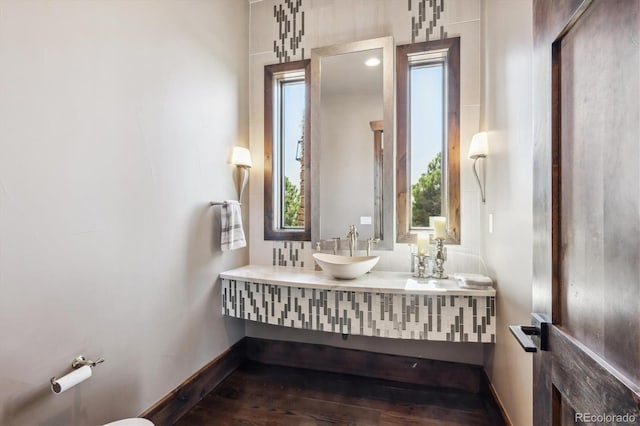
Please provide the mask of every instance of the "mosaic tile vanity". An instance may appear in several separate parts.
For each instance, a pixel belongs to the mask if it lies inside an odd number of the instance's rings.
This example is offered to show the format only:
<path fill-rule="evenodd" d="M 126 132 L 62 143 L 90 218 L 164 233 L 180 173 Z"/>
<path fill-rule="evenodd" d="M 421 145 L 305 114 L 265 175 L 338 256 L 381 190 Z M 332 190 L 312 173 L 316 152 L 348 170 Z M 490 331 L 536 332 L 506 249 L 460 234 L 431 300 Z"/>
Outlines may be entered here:
<path fill-rule="evenodd" d="M 459 342 L 495 343 L 495 289 L 480 290 L 440 287 L 435 283 L 409 281 L 411 274 L 402 273 L 374 271 L 361 278 L 350 281 L 335 280 L 323 272 L 287 267 L 250 265 L 222 273 L 222 313 L 228 316 L 280 326 L 345 334 L 405 339 Z"/>

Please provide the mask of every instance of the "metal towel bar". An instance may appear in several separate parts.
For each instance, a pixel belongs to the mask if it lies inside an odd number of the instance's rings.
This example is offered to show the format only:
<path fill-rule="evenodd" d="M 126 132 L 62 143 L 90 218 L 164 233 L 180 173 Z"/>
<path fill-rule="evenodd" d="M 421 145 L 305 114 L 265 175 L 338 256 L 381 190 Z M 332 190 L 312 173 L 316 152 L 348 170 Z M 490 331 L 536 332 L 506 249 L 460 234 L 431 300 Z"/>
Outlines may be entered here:
<path fill-rule="evenodd" d="M 210 202 L 210 206 L 214 206 L 221 205 L 223 206 L 228 204 L 228 202 L 226 201 L 222 202 Z M 241 203 L 237 203 L 241 205 L 243 204 Z"/>

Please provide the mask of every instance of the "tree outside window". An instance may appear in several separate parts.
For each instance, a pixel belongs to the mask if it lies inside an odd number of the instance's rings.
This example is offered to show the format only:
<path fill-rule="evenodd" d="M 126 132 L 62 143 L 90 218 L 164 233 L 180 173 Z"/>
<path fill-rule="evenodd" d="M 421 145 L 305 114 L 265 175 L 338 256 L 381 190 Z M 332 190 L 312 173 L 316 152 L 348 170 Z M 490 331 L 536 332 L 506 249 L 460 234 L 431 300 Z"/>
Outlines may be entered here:
<path fill-rule="evenodd" d="M 429 227 L 429 216 L 442 216 L 441 212 L 442 208 L 442 197 L 441 193 L 442 181 L 442 154 L 438 153 L 435 157 L 427 166 L 427 171 L 421 174 L 418 182 L 412 185 L 412 227 Z"/>

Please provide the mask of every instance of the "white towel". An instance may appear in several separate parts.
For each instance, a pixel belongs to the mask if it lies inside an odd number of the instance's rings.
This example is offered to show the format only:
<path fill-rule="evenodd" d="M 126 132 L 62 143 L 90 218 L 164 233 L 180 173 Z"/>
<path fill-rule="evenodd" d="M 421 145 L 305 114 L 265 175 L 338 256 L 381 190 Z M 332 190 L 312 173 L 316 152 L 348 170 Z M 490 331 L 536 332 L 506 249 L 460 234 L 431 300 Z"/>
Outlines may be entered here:
<path fill-rule="evenodd" d="M 470 288 L 481 289 L 492 288 L 493 282 L 491 278 L 483 275 L 478 274 L 464 273 L 457 273 L 452 277 L 459 281 L 459 286 L 463 288 Z"/>
<path fill-rule="evenodd" d="M 246 246 L 246 242 L 242 224 L 242 219 L 240 203 L 237 201 L 229 200 L 222 206 L 221 213 L 221 247 L 222 251 L 238 249 Z"/>
<path fill-rule="evenodd" d="M 459 281 L 458 287 L 468 289 L 485 290 L 489 290 L 494 288 L 492 286 L 480 285 L 476 285 L 468 284 L 463 281 Z"/>

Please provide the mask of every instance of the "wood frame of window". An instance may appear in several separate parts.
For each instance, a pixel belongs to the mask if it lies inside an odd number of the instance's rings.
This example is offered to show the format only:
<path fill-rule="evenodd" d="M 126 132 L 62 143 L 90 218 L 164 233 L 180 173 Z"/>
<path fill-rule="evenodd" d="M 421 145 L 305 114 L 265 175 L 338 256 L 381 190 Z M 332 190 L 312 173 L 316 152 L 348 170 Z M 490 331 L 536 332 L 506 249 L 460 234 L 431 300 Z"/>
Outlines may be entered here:
<path fill-rule="evenodd" d="M 310 134 L 310 92 L 311 60 L 303 60 L 279 64 L 266 65 L 264 73 L 264 240 L 311 241 L 311 214 L 310 167 L 311 163 Z M 280 209 L 274 209 L 273 169 L 274 137 L 274 95 L 273 91 L 278 74 L 296 71 L 304 71 L 305 97 L 304 136 L 304 179 L 305 183 L 303 192 L 304 198 L 304 228 L 296 229 L 274 226 L 274 213 Z"/>
<path fill-rule="evenodd" d="M 396 51 L 397 123 L 396 156 L 396 226 L 398 243 L 416 243 L 416 234 L 412 232 L 409 214 L 411 210 L 411 191 L 409 178 L 410 158 L 409 145 L 410 141 L 409 90 L 409 74 L 410 68 L 409 55 L 425 52 L 446 50 L 446 81 L 447 93 L 445 117 L 446 123 L 446 152 L 443 152 L 443 165 L 447 168 L 443 171 L 446 176 L 446 197 L 443 197 L 443 209 L 446 213 L 448 230 L 446 244 L 460 244 L 460 138 L 459 134 L 460 122 L 460 37 L 439 40 L 397 46 Z"/>

